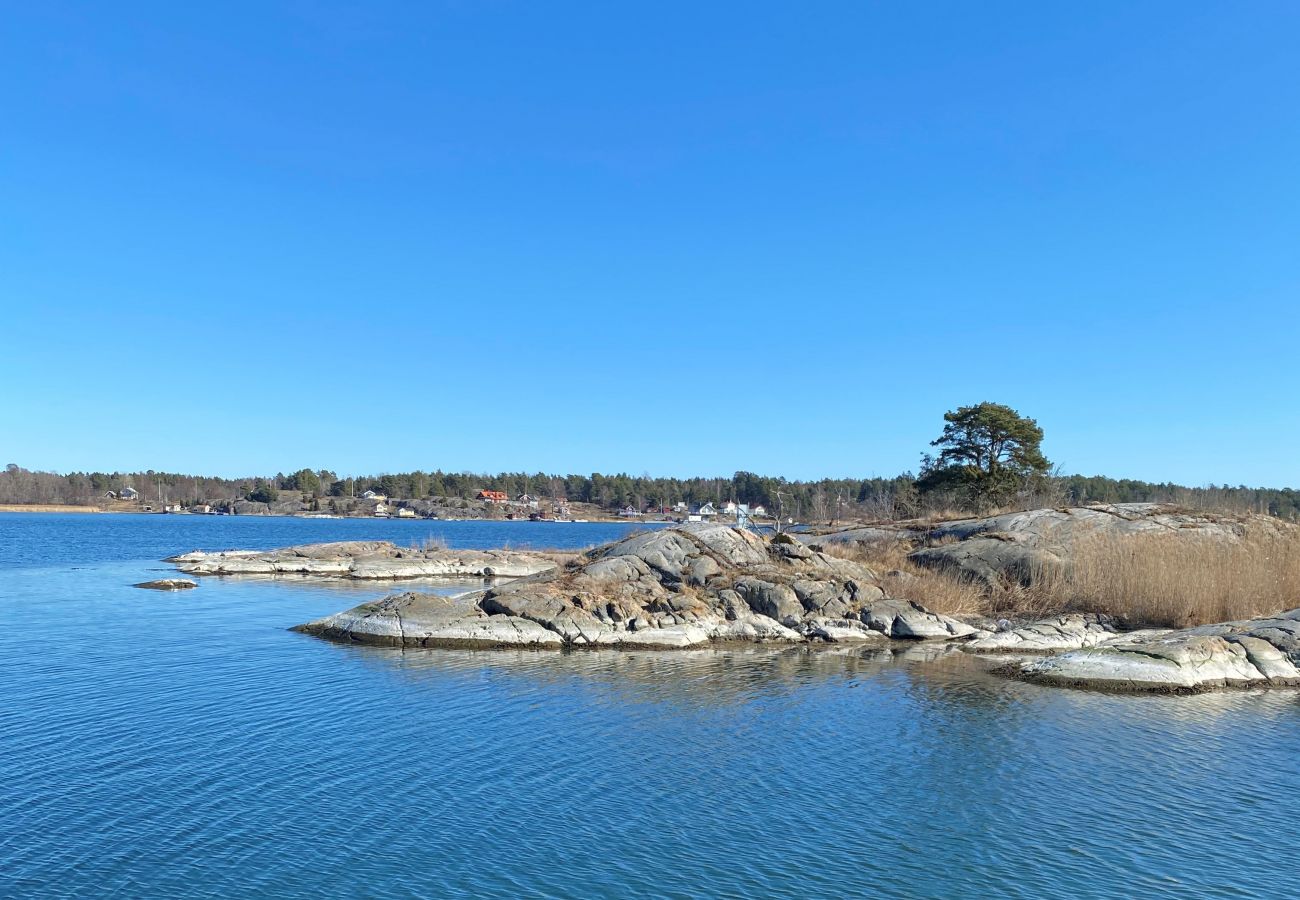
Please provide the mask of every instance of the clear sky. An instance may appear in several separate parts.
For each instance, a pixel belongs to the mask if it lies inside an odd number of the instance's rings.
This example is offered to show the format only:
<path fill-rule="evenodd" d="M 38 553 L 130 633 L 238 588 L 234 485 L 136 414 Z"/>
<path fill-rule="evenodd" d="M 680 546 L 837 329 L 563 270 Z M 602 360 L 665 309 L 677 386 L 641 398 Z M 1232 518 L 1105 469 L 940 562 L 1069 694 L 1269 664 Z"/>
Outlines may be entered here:
<path fill-rule="evenodd" d="M 1067 471 L 1189 483 L 1300 485 L 1300 5 L 1293 3 L 608 3 L 518 2 L 62 3 L 6 3 L 0 33 L 0 462 L 45 469 L 151 469 L 231 475 L 321 466 L 352 474 L 422 469 L 724 474 L 741 468 L 791 477 L 891 474 L 914 468 L 946 409 L 990 399 L 1039 419 L 1047 455 Z"/>

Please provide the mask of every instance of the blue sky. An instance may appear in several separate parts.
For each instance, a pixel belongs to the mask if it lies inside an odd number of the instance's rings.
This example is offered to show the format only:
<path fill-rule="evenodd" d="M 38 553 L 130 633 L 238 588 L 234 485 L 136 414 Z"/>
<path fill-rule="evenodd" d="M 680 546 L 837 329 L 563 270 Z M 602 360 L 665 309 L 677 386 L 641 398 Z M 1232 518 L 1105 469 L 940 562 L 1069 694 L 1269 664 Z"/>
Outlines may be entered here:
<path fill-rule="evenodd" d="M 10 4 L 0 27 L 0 404 L 0 461 L 55 470 L 149 468 L 232 475 L 318 466 L 353 473 L 422 469 L 727 474 L 739 468 L 792 477 L 888 474 L 914 468 L 946 409 L 983 400 L 1003 401 L 1040 420 L 1048 456 L 1067 471 L 1190 483 L 1300 485 L 1297 348 L 1300 343 L 1300 7 L 1290 3 L 735 3 L 483 3 Z"/>

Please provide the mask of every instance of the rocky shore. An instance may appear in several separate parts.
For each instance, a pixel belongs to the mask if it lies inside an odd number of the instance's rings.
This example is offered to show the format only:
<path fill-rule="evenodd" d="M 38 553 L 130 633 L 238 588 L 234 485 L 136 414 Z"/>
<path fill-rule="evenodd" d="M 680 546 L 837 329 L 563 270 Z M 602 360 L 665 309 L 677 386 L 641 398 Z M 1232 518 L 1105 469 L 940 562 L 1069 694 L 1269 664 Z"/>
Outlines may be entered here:
<path fill-rule="evenodd" d="M 541 556 L 506 550 L 454 550 L 443 548 L 404 548 L 387 541 L 350 541 L 303 545 L 267 551 L 234 550 L 215 552 L 195 551 L 168 558 L 182 573 L 193 575 L 300 575 L 377 580 L 390 580 L 435 577 L 517 578 L 537 574 L 555 568 L 556 562 Z"/>
<path fill-rule="evenodd" d="M 632 536 L 559 565 L 546 557 L 508 551 L 410 550 L 385 542 L 348 542 L 259 551 L 184 554 L 170 559 L 186 574 L 320 575 L 372 579 L 397 579 L 438 575 L 502 579 L 486 589 L 451 597 L 417 592 L 401 592 L 298 626 L 294 630 L 333 640 L 415 648 L 688 649 L 731 643 L 896 646 L 898 641 L 939 643 L 982 656 L 1020 656 L 998 666 L 999 673 L 1047 685 L 1126 691 L 1190 692 L 1234 686 L 1300 685 L 1300 608 L 1255 619 L 1176 630 L 1126 630 L 1109 616 L 1074 612 L 1019 622 L 945 616 L 906 597 L 908 581 L 884 577 L 863 564 L 838 557 L 784 535 L 771 538 L 719 524 L 694 523 Z M 1044 534 L 1061 534 L 1063 511 L 1041 511 L 1018 519 L 1035 538 L 988 538 L 988 528 L 971 528 L 965 541 L 993 541 L 1047 553 Z M 1175 524 L 1163 512 L 1102 514 L 1137 528 L 1174 528 L 1181 535 L 1223 527 L 1222 538 L 1233 540 L 1234 530 L 1212 521 Z M 952 557 L 959 562 L 983 558 L 978 545 Z M 1087 528 L 1106 527 L 1092 516 L 1081 516 Z M 960 538 L 943 546 L 961 548 Z"/>
<path fill-rule="evenodd" d="M 1173 631 L 1125 634 L 1091 647 L 1029 661 L 1008 673 L 1045 684 L 1125 691 L 1195 691 L 1227 687 L 1300 686 L 1300 609 L 1294 609 L 1271 616 Z"/>
<path fill-rule="evenodd" d="M 750 532 L 714 524 L 689 524 L 635 536 L 591 552 L 575 565 L 512 581 L 456 600 L 416 593 L 399 594 L 297 627 L 299 631 L 334 639 L 413 647 L 484 646 L 683 648 L 732 641 L 884 642 L 890 639 L 951 639 L 976 633 L 974 626 L 930 611 L 901 597 L 887 597 L 869 568 L 824 554 L 788 538 L 769 541 Z"/>

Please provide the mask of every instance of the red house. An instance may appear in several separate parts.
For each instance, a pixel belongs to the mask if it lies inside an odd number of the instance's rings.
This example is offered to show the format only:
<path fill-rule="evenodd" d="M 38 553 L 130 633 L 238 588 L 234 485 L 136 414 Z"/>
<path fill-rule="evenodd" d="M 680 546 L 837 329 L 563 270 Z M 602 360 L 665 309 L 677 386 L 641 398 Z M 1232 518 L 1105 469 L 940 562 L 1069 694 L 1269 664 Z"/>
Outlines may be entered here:
<path fill-rule="evenodd" d="M 503 503 L 508 501 L 508 495 L 502 491 L 482 490 L 477 494 L 476 499 L 485 501 L 491 503 Z"/>

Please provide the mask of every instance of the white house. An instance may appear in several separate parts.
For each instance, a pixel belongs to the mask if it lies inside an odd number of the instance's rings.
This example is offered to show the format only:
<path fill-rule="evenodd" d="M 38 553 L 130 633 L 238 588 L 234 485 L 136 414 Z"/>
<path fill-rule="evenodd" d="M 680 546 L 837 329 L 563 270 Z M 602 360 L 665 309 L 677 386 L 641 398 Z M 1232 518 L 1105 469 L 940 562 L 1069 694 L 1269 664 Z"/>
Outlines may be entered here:
<path fill-rule="evenodd" d="M 378 517 L 387 517 L 389 514 L 389 507 L 383 502 L 378 502 L 373 509 L 373 514 Z"/>
<path fill-rule="evenodd" d="M 416 511 L 408 507 L 402 507 L 397 510 L 397 516 L 400 518 L 412 518 L 417 516 Z"/>
<path fill-rule="evenodd" d="M 133 487 L 126 487 L 121 490 L 118 495 L 118 499 L 134 501 L 138 499 L 139 494 Z"/>
<path fill-rule="evenodd" d="M 699 507 L 695 514 L 703 518 L 713 517 L 717 515 L 717 511 L 711 503 L 705 503 Z"/>
<path fill-rule="evenodd" d="M 388 498 L 384 495 L 378 493 L 372 490 L 367 490 L 362 495 L 362 499 L 369 500 L 374 500 L 382 502 L 386 501 Z"/>
<path fill-rule="evenodd" d="M 763 505 L 755 505 L 750 512 L 752 516 L 767 516 L 767 511 Z"/>
<path fill-rule="evenodd" d="M 724 514 L 733 515 L 737 512 L 738 508 L 737 504 L 733 501 L 728 501 L 722 506 L 722 511 Z"/>

